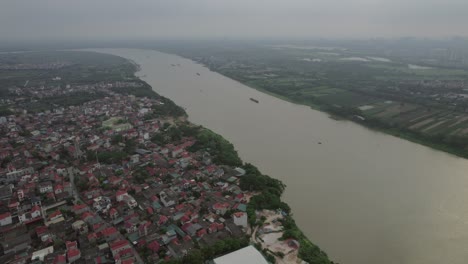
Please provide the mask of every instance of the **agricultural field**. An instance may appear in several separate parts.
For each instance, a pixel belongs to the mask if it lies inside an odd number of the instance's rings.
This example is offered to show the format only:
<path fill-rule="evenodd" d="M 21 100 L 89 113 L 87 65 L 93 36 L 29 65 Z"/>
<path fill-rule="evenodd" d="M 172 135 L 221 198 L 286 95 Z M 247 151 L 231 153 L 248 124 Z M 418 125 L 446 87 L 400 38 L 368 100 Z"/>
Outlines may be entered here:
<path fill-rule="evenodd" d="M 381 41 L 351 42 L 276 44 L 239 44 L 211 43 L 184 45 L 158 46 L 159 50 L 178 54 L 191 59 L 206 66 L 211 69 L 252 87 L 279 97 L 339 116 L 354 120 L 366 126 L 384 131 L 468 157 L 468 43 L 457 41 L 415 43 L 411 40 L 390 42 Z"/>

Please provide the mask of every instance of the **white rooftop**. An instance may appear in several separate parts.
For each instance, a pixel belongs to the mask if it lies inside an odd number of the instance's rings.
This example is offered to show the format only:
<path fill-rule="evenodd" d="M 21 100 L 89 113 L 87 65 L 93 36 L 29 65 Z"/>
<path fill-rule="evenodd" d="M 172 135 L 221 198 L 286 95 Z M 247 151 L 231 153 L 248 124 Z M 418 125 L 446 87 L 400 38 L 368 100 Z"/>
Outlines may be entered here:
<path fill-rule="evenodd" d="M 268 264 L 268 263 L 263 256 L 256 248 L 252 246 L 248 246 L 248 247 L 243 248 L 223 256 L 214 259 L 214 263 L 217 264 L 240 264 L 238 263 L 247 264 Z"/>

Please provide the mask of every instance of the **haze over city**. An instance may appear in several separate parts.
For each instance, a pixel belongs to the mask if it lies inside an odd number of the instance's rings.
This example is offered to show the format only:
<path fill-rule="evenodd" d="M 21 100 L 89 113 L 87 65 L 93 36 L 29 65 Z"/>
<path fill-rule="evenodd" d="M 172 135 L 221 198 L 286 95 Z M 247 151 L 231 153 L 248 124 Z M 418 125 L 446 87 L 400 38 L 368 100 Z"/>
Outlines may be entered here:
<path fill-rule="evenodd" d="M 468 11 L 468 1 L 460 0 L 290 0 L 246 0 L 230 1 L 208 0 L 181 0 L 177 1 L 155 0 L 139 0 L 135 1 L 119 0 L 83 0 L 77 1 L 44 0 L 40 1 L 1 1 L 0 6 L 0 33 L 3 41 L 14 42 L 28 41 L 125 39 L 204 38 L 248 38 L 277 37 L 312 38 L 317 37 L 346 38 L 401 37 L 409 36 L 424 37 L 436 37 L 467 36 Z"/>

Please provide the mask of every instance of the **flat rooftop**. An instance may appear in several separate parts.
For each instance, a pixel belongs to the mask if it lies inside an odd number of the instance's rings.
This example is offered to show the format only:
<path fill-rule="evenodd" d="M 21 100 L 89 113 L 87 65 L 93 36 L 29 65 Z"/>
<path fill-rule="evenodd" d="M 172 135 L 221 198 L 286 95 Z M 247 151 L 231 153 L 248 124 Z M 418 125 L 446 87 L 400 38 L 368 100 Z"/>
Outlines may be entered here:
<path fill-rule="evenodd" d="M 242 264 L 268 264 L 268 263 L 263 256 L 256 248 L 252 246 L 248 246 L 248 247 L 243 248 L 233 252 L 217 258 L 213 260 L 215 264 L 237 264 L 241 263 Z"/>

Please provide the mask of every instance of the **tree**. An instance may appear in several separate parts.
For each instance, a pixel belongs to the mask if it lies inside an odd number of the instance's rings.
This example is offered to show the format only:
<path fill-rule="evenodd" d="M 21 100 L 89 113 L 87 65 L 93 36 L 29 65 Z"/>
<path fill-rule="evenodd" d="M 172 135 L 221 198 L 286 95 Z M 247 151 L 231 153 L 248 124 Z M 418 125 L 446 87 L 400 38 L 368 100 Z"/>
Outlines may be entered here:
<path fill-rule="evenodd" d="M 189 254 L 184 257 L 182 261 L 183 263 L 192 264 L 202 264 L 204 263 L 204 259 L 203 255 L 201 251 L 197 249 L 193 250 L 191 250 Z"/>
<path fill-rule="evenodd" d="M 211 247 L 204 247 L 203 249 L 202 247 L 202 252 L 205 259 L 212 259 L 214 256 L 214 249 Z"/>
<path fill-rule="evenodd" d="M 224 252 L 226 246 L 224 241 L 217 241 L 213 246 L 213 251 L 215 252 L 215 256 L 216 255 L 220 254 Z"/>

